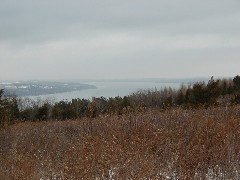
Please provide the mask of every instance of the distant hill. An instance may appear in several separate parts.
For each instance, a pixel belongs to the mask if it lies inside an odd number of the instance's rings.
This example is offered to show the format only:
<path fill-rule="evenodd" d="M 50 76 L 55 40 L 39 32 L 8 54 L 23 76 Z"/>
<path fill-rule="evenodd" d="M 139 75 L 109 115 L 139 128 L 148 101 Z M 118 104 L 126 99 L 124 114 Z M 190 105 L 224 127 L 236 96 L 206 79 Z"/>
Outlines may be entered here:
<path fill-rule="evenodd" d="M 21 81 L 17 82 L 0 82 L 0 89 L 5 89 L 5 94 L 7 95 L 26 96 L 32 96 L 45 95 L 59 93 L 77 91 L 79 91 L 87 89 L 96 89 L 96 86 L 92 85 L 77 83 L 69 83 L 59 82 L 41 81 Z"/>

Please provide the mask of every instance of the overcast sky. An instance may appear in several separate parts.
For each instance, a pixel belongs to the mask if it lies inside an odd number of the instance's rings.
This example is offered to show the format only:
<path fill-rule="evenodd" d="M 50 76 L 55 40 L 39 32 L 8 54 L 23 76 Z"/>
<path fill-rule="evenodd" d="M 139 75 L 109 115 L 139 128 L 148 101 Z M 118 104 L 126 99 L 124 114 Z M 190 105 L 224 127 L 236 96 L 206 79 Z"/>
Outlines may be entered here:
<path fill-rule="evenodd" d="M 223 76 L 234 76 L 240 73 L 240 1 L 236 0 L 40 0 L 0 0 L 0 80 L 57 79 L 105 78 L 109 79 L 118 78 L 168 78 Z"/>

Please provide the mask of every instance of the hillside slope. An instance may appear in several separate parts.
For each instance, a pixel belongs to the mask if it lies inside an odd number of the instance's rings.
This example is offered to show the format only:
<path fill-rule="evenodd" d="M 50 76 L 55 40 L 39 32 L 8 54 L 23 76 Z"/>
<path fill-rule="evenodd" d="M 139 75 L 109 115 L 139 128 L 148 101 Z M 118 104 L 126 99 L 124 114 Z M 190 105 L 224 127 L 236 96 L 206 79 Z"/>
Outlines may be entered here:
<path fill-rule="evenodd" d="M 120 116 L 115 115 L 111 116 L 100 116 L 96 119 L 86 118 L 65 121 L 31 122 L 20 123 L 12 125 L 0 130 L 0 179 L 88 179 L 114 178 L 115 179 L 174 179 L 178 178 L 182 179 L 203 178 L 240 179 L 240 106 L 233 106 L 226 109 L 222 107 L 204 109 L 184 110 L 179 108 L 167 110 L 163 112 L 156 109 L 152 109 L 145 112 L 141 112 L 133 114 L 127 114 Z"/>

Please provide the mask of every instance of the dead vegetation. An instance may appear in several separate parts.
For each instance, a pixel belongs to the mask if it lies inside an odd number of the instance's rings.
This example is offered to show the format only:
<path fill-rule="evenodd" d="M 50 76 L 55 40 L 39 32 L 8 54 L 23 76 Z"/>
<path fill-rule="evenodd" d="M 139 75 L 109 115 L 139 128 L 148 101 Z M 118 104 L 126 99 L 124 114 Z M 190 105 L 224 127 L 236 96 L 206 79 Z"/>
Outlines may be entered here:
<path fill-rule="evenodd" d="M 145 112 L 131 113 L 119 116 L 118 115 L 108 116 L 100 116 L 95 119 L 85 118 L 65 121 L 31 122 L 17 123 L 0 130 L 0 179 L 194 179 L 240 179 L 240 106 L 233 106 L 228 108 L 222 107 L 204 109 L 184 110 L 179 108 L 171 109 L 162 112 L 157 109 L 152 109 Z"/>

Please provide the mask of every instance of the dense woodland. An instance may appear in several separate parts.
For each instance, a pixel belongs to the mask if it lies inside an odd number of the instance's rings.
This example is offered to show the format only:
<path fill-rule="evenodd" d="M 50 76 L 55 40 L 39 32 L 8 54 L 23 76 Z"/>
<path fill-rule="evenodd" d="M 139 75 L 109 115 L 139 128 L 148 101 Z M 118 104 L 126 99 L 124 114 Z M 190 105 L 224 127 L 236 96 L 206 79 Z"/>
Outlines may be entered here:
<path fill-rule="evenodd" d="M 27 121 L 56 120 L 77 119 L 75 118 L 89 117 L 94 118 L 100 115 L 108 114 L 112 115 L 115 114 L 120 115 L 133 112 L 144 111 L 149 108 L 157 108 L 161 110 L 165 110 L 172 107 L 193 108 L 201 107 L 224 106 L 240 103 L 240 76 L 237 76 L 232 79 L 218 79 L 216 80 L 212 78 L 207 83 L 203 82 L 197 82 L 186 86 L 182 85 L 180 89 L 165 88 L 161 90 L 145 90 L 139 91 L 128 96 L 111 98 L 107 99 L 103 97 L 97 98 L 92 98 L 92 100 L 84 99 L 72 99 L 72 101 L 62 101 L 54 103 L 50 101 L 34 101 L 28 98 L 23 99 L 15 97 L 4 97 L 4 89 L 0 90 L 0 124 L 5 125 L 20 121 Z"/>

